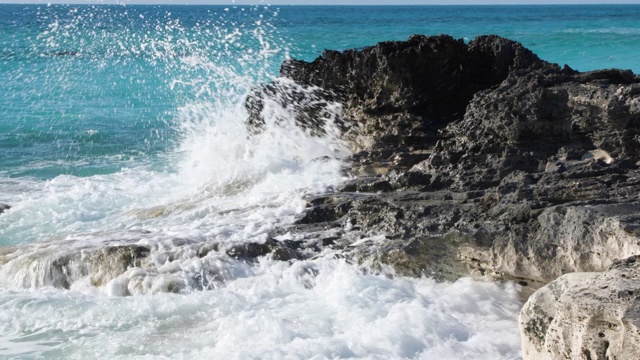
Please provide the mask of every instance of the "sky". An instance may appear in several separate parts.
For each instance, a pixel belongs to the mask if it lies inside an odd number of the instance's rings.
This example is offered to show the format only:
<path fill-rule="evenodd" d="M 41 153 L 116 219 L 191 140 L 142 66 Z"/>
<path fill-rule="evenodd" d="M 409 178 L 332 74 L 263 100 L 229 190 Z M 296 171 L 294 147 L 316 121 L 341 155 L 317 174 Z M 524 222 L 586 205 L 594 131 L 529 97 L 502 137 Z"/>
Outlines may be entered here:
<path fill-rule="evenodd" d="M 607 1 L 599 0 L 0 0 L 0 3 L 87 3 L 96 4 L 100 3 L 107 4 L 119 3 L 124 4 L 197 4 L 228 5 L 232 4 L 247 5 L 253 5 L 261 3 L 275 5 L 388 5 L 402 5 L 406 4 L 415 5 L 458 5 L 471 4 L 475 5 L 488 4 L 504 4 L 509 5 L 534 4 L 640 4 L 640 0 L 611 0 Z"/>

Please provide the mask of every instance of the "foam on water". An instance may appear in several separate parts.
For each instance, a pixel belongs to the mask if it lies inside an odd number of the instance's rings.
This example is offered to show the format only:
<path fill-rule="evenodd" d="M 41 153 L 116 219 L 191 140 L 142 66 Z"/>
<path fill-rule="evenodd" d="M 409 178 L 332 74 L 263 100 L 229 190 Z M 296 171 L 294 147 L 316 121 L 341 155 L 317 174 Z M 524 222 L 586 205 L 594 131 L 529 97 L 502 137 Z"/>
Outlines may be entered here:
<path fill-rule="evenodd" d="M 516 318 L 520 305 L 514 288 L 464 279 L 454 283 L 436 283 L 428 278 L 412 279 L 371 273 L 332 254 L 321 254 L 311 260 L 276 261 L 269 255 L 250 263 L 227 255 L 225 250 L 235 244 L 264 243 L 272 230 L 294 222 L 306 208 L 305 196 L 323 192 L 345 180 L 341 160 L 349 153 L 332 119 L 342 111 L 338 105 L 329 105 L 323 136 L 313 136 L 295 124 L 293 109 L 273 101 L 264 101 L 264 125 L 259 133 L 247 129 L 244 99 L 257 84 L 269 81 L 295 86 L 272 76 L 274 67 L 288 57 L 288 44 L 265 16 L 277 12 L 243 7 L 255 20 L 236 28 L 224 20 L 186 27 L 168 14 L 159 21 L 142 23 L 150 31 L 116 32 L 108 25 L 112 15 L 127 23 L 127 12 L 110 13 L 110 8 L 70 12 L 70 20 L 41 14 L 50 26 L 35 38 L 38 52 L 64 57 L 43 73 L 63 79 L 72 88 L 75 58 L 86 56 L 102 68 L 141 61 L 167 78 L 161 83 L 177 105 L 164 117 L 168 130 L 164 134 L 173 145 L 160 152 L 127 159 L 128 151 L 105 154 L 102 161 L 119 165 L 118 170 L 86 176 L 63 174 L 46 179 L 20 176 L 20 166 L 33 170 L 61 160 L 71 167 L 96 167 L 95 155 L 28 162 L 0 175 L 0 198 L 13 206 L 0 217 L 0 352 L 0 356 L 22 358 L 230 358 L 234 359 L 331 358 L 511 359 L 520 357 Z M 110 130 L 87 124 L 86 137 L 97 137 Z M 103 27 L 85 28 L 87 17 Z"/>
<path fill-rule="evenodd" d="M 290 358 L 356 358 L 379 359 L 400 358 L 433 359 L 513 359 L 519 358 L 515 318 L 519 309 L 513 288 L 465 280 L 454 283 L 436 283 L 428 279 L 391 278 L 364 274 L 351 265 L 339 260 L 300 261 L 290 264 L 263 259 L 257 266 L 245 269 L 246 273 L 217 290 L 193 293 L 187 296 L 167 294 L 121 298 L 110 298 L 75 292 L 62 292 L 46 289 L 38 292 L 4 291 L 0 297 L 0 332 L 6 334 L 0 341 L 0 349 L 27 358 L 39 355 L 52 358 L 185 358 L 275 359 Z"/>

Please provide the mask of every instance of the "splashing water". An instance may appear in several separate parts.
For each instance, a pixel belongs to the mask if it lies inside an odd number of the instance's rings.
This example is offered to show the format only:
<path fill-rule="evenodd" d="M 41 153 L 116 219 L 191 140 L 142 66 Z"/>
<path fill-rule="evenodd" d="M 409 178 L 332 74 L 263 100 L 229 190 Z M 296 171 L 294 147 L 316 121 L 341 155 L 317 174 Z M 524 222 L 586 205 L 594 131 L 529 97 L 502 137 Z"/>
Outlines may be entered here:
<path fill-rule="evenodd" d="M 0 199 L 14 206 L 0 217 L 0 356 L 27 358 L 343 358 L 445 358 L 510 359 L 519 357 L 516 316 L 520 306 L 513 287 L 463 280 L 453 283 L 370 274 L 345 261 L 324 255 L 311 260 L 277 261 L 273 254 L 250 261 L 231 254 L 230 249 L 246 249 L 248 244 L 273 245 L 268 232 L 298 219 L 305 207 L 306 195 L 323 192 L 344 180 L 340 160 L 349 154 L 334 123 L 328 121 L 323 136 L 313 136 L 296 125 L 290 108 L 266 101 L 262 132 L 254 133 L 247 128 L 244 98 L 259 84 L 271 81 L 287 82 L 274 76 L 292 47 L 275 25 L 279 11 L 270 7 L 198 8 L 207 15 L 174 8 L 169 12 L 161 7 L 59 7 L 39 8 L 31 26 L 13 32 L 10 46 L 4 45 L 2 66 L 10 79 L 2 101 L 16 95 L 28 108 L 3 108 L 2 143 L 9 150 L 0 173 Z M 330 108 L 337 117 L 340 106 Z"/>
<path fill-rule="evenodd" d="M 247 116 L 243 103 L 247 93 L 260 82 L 271 80 L 268 65 L 286 58 L 285 44 L 271 45 L 275 30 L 260 13 L 252 15 L 260 19 L 248 25 L 235 27 L 208 21 L 203 24 L 196 22 L 187 28 L 165 14 L 156 21 L 146 20 L 132 27 L 141 29 L 136 33 L 123 32 L 122 37 L 113 27 L 137 18 L 127 10 L 116 12 L 106 9 L 85 8 L 81 11 L 71 7 L 64 22 L 57 13 L 32 47 L 45 54 L 105 54 L 106 58 L 89 56 L 89 61 L 100 67 L 114 66 L 127 71 L 126 63 L 137 61 L 133 74 L 141 76 L 142 69 L 161 72 L 167 78 L 164 85 L 179 99 L 166 126 L 174 133 L 173 144 L 156 162 L 164 161 L 164 170 L 160 172 L 142 161 L 122 171 L 81 178 L 65 175 L 30 185 L 44 187 L 45 191 L 31 188 L 1 220 L 5 225 L 1 233 L 13 244 L 25 244 L 5 254 L 2 281 L 21 287 L 53 285 L 70 286 L 81 276 L 91 275 L 92 269 L 83 269 L 86 258 L 80 255 L 69 279 L 68 257 L 79 251 L 90 252 L 94 248 L 143 242 L 152 249 L 151 257 L 156 258 L 156 248 L 162 247 L 164 251 L 184 253 L 182 243 L 201 245 L 205 242 L 263 242 L 268 231 L 282 221 L 289 221 L 304 208 L 303 194 L 322 190 L 342 179 L 338 160 L 346 154 L 345 147 L 329 133 L 324 137 L 311 137 L 292 124 L 269 122 L 261 134 L 250 135 L 244 122 Z M 67 74 L 77 72 L 75 61 L 63 60 L 48 72 Z M 264 110 L 280 114 L 279 119 L 288 119 L 287 109 L 272 108 Z M 83 20 L 86 16 L 99 19 L 93 27 L 86 29 Z M 160 256 L 151 267 L 161 266 L 168 256 Z M 104 20 L 107 30 L 94 34 Z M 88 67 L 81 75 L 90 78 Z M 182 239 L 179 246 L 174 246 L 176 237 Z M 109 279 L 91 280 L 102 284 Z M 194 255 L 186 254 L 187 261 Z"/>

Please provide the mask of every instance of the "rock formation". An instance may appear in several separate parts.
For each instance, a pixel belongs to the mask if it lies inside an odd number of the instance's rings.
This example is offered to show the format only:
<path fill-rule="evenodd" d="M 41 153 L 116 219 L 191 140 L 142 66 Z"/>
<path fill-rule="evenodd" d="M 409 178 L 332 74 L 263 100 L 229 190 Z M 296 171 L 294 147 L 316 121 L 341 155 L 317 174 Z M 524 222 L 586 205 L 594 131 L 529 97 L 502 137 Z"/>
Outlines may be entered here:
<path fill-rule="evenodd" d="M 523 308 L 520 317 L 520 326 L 523 337 L 523 354 L 525 359 L 613 359 L 624 360 L 638 359 L 640 352 L 640 256 L 634 256 L 614 263 L 608 270 L 600 273 L 573 273 L 564 275 L 536 292 Z"/>
<path fill-rule="evenodd" d="M 354 153 L 346 163 L 353 180 L 330 193 L 309 199 L 309 209 L 296 225 L 273 232 L 274 239 L 286 234 L 312 247 L 334 249 L 373 268 L 390 265 L 400 274 L 411 275 L 427 274 L 444 280 L 472 274 L 499 279 L 514 279 L 531 291 L 569 272 L 600 272 L 618 264 L 614 261 L 640 254 L 640 203 L 637 193 L 640 177 L 640 79 L 630 71 L 608 70 L 582 73 L 544 61 L 518 43 L 495 36 L 481 36 L 468 43 L 445 36 L 412 36 L 408 41 L 382 43 L 360 50 L 328 51 L 312 62 L 292 60 L 282 64 L 281 75 L 289 80 L 266 85 L 248 98 L 249 126 L 259 132 L 265 101 L 275 101 L 295 110 L 297 124 L 313 133 L 322 133 L 326 121 L 336 121 Z M 562 309 L 565 298 L 553 300 L 543 292 L 575 294 L 577 288 L 567 283 L 580 277 L 576 275 L 559 280 L 532 297 L 525 309 Z M 546 331 L 569 325 L 560 322 L 540 327 L 535 334 L 524 330 L 526 349 L 543 346 Z M 568 351 L 579 341 L 587 344 L 586 332 L 573 332 L 574 339 L 557 345 L 550 358 L 576 358 Z M 587 346 L 584 358 L 604 359 L 614 351 Z M 340 119 L 325 117 L 326 109 L 337 104 L 343 109 Z M 605 280 L 623 273 L 608 269 L 607 275 L 585 275 Z M 585 300 L 583 312 L 588 313 L 592 303 Z M 538 316 L 530 313 L 523 322 Z M 640 299 L 635 292 L 629 297 Z"/>
<path fill-rule="evenodd" d="M 9 205 L 2 203 L 0 203 L 0 214 L 1 214 L 7 210 L 11 208 Z"/>

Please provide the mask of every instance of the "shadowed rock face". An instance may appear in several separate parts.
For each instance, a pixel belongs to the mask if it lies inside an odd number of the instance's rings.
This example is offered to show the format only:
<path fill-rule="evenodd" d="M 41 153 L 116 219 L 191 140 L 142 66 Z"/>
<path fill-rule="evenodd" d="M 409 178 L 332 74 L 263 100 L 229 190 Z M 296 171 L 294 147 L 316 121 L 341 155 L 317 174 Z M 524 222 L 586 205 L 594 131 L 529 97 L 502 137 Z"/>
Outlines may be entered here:
<path fill-rule="evenodd" d="M 247 107 L 251 113 L 249 123 L 259 123 L 264 97 L 284 99 L 284 104 L 302 107 L 300 118 L 305 125 L 318 120 L 317 107 L 312 111 L 298 104 L 318 103 L 315 98 L 319 95 L 330 101 L 337 101 L 345 105 L 344 117 L 351 127 L 351 131 L 346 134 L 356 149 L 366 149 L 389 142 L 395 146 L 399 144 L 422 148 L 434 145 L 423 141 L 435 140 L 432 133 L 446 124 L 463 116 L 468 103 L 477 92 L 500 84 L 510 72 L 547 67 L 558 68 L 541 60 L 536 55 L 518 43 L 494 36 L 479 37 L 468 44 L 445 35 L 434 37 L 415 35 L 405 42 L 384 42 L 362 50 L 328 51 L 311 63 L 295 60 L 286 61 L 281 67 L 281 76 L 292 79 L 295 83 L 315 90 L 310 94 L 288 84 L 275 83 L 266 86 L 248 99 Z"/>
<path fill-rule="evenodd" d="M 1 214 L 7 210 L 11 208 L 9 205 L 2 203 L 0 203 L 0 214 Z"/>
<path fill-rule="evenodd" d="M 495 36 L 480 36 L 468 44 L 447 36 L 413 36 L 406 42 L 385 42 L 360 50 L 328 51 L 312 62 L 292 60 L 282 65 L 281 73 L 299 87 L 273 85 L 271 94 L 257 91 L 248 101 L 250 127 L 261 120 L 260 103 L 277 93 L 305 102 L 304 87 L 311 88 L 316 105 L 325 93 L 326 103 L 338 102 L 343 110 L 340 120 L 344 138 L 354 150 L 345 170 L 355 177 L 331 193 L 309 199 L 309 210 L 295 226 L 277 231 L 272 235 L 286 234 L 321 248 L 332 248 L 371 267 L 391 265 L 398 273 L 408 275 L 427 274 L 444 280 L 472 274 L 499 279 L 514 279 L 525 287 L 525 295 L 566 273 L 604 271 L 618 259 L 640 254 L 640 201 L 637 190 L 640 183 L 640 79 L 630 71 L 616 69 L 582 73 L 544 61 L 518 43 Z M 312 129 L 325 120 L 307 112 L 297 116 L 298 125 Z M 554 352 L 553 358 L 572 358 L 571 352 Z M 591 359 L 602 358 L 596 350 L 591 350 Z"/>
<path fill-rule="evenodd" d="M 449 36 L 428 37 L 417 35 L 411 37 L 405 42 L 387 42 L 362 50 L 348 50 L 344 52 L 326 51 L 323 56 L 310 63 L 292 60 L 283 64 L 281 74 L 303 85 L 312 85 L 334 92 L 347 106 L 347 115 L 365 121 L 368 115 L 385 115 L 403 112 L 420 116 L 425 123 L 438 127 L 462 116 L 468 103 L 476 92 L 496 85 L 503 81 L 511 71 L 530 68 L 539 68 L 547 64 L 518 43 L 492 36 L 478 38 L 468 45 Z"/>

